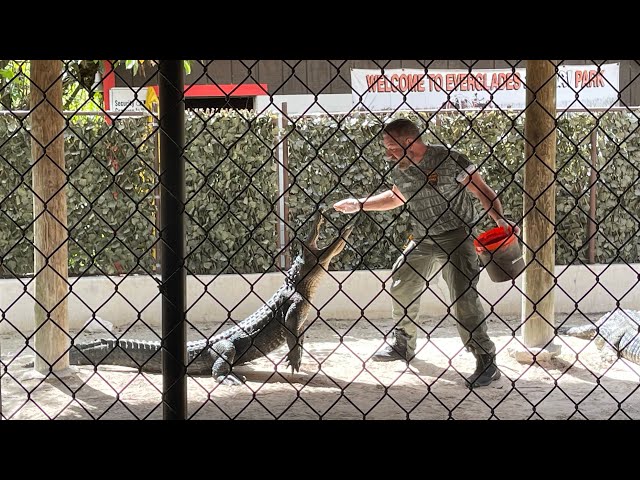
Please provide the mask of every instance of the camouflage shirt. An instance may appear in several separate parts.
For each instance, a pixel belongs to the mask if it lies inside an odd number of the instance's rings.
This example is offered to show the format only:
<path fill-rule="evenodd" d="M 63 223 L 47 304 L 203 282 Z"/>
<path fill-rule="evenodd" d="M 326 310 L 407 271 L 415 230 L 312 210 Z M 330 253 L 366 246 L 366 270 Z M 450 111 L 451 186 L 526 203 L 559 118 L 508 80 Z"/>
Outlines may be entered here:
<path fill-rule="evenodd" d="M 440 145 L 428 145 L 428 149 L 422 161 L 417 165 L 412 164 L 403 171 L 398 165 L 392 167 L 386 177 L 389 187 L 395 184 L 407 201 L 414 229 L 414 237 L 418 239 L 456 229 L 466 225 L 472 227 L 478 219 L 478 212 L 474 204 L 473 196 L 459 181 L 475 171 L 475 167 L 465 155 Z"/>

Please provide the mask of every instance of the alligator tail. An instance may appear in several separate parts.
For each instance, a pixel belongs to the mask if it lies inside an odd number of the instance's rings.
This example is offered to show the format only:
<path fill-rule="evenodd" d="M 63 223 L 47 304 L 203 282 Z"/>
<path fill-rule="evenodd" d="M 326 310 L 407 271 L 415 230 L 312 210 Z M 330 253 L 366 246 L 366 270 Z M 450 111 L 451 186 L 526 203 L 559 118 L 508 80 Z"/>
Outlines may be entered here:
<path fill-rule="evenodd" d="M 117 365 L 140 369 L 146 372 L 161 372 L 162 367 L 160 342 L 122 339 L 101 339 L 96 341 L 72 346 L 70 352 L 70 364 L 75 365 Z"/>

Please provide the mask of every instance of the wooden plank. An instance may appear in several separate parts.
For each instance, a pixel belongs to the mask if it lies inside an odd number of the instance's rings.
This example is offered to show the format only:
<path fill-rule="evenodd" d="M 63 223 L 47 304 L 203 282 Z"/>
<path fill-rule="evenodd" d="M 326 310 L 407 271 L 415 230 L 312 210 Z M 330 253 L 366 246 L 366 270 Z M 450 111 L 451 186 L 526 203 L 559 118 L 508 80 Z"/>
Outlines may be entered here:
<path fill-rule="evenodd" d="M 473 60 L 448 60 L 447 63 L 447 67 L 445 68 L 451 69 L 464 70 L 468 70 L 471 64 L 472 65 L 473 64 Z"/>
<path fill-rule="evenodd" d="M 495 67 L 495 60 L 477 60 L 475 64 L 473 65 L 473 69 L 494 69 Z"/>
<path fill-rule="evenodd" d="M 327 60 L 306 60 L 307 82 L 307 86 L 311 93 L 316 94 L 328 94 L 330 89 L 329 85 L 334 75 L 335 70 Z"/>
<path fill-rule="evenodd" d="M 627 105 L 632 106 L 640 106 L 640 65 L 637 60 L 628 60 L 624 62 L 626 65 L 629 76 L 625 84 L 628 85 L 628 94 Z M 621 63 L 621 71 L 622 69 L 622 61 Z"/>
<path fill-rule="evenodd" d="M 410 69 L 419 69 L 423 70 L 424 69 L 427 62 L 428 61 L 421 60 L 423 61 L 413 60 L 401 60 L 401 68 Z"/>
<path fill-rule="evenodd" d="M 355 61 L 351 61 L 352 67 L 352 68 L 359 69 L 380 69 L 379 65 L 370 60 L 353 60 Z"/>
<path fill-rule="evenodd" d="M 494 60 L 494 68 L 499 69 L 511 68 L 513 67 L 517 69 L 522 68 L 526 68 L 526 60 Z"/>
<path fill-rule="evenodd" d="M 232 74 L 231 67 L 231 60 L 214 60 L 210 63 L 207 63 L 206 70 L 206 84 L 217 84 L 219 85 L 231 83 Z"/>
<path fill-rule="evenodd" d="M 132 70 L 127 70 L 123 61 L 115 69 L 114 73 L 115 81 L 115 87 L 130 87 L 136 85 L 133 75 Z"/>
<path fill-rule="evenodd" d="M 448 61 L 446 60 L 429 60 L 431 61 L 427 61 L 427 66 L 428 70 L 446 69 L 447 67 Z"/>
<path fill-rule="evenodd" d="M 307 74 L 306 61 L 294 60 L 283 61 L 283 75 L 284 89 L 283 93 L 288 94 L 308 94 L 312 93 L 307 86 Z"/>
<path fill-rule="evenodd" d="M 330 73 L 331 77 L 330 82 L 329 93 L 334 94 L 344 94 L 351 93 L 351 69 L 357 67 L 354 67 L 355 62 L 351 60 L 330 60 Z"/>
<path fill-rule="evenodd" d="M 267 84 L 267 89 L 270 95 L 281 95 L 283 91 L 283 62 L 279 60 L 262 60 L 258 62 L 259 74 L 259 83 L 263 83 Z"/>
<path fill-rule="evenodd" d="M 402 60 L 395 60 L 382 59 L 378 60 L 355 61 L 359 65 L 353 68 L 378 69 L 382 69 L 386 70 L 402 68 Z"/>
<path fill-rule="evenodd" d="M 210 65 L 212 65 L 210 60 L 195 60 L 190 62 L 191 71 L 189 74 L 185 74 L 185 85 L 203 84 L 207 84 L 211 83 L 206 74 Z"/>
<path fill-rule="evenodd" d="M 257 64 L 255 60 L 231 60 L 231 83 L 239 85 L 244 84 L 250 84 L 257 83 L 257 71 L 256 66 Z"/>

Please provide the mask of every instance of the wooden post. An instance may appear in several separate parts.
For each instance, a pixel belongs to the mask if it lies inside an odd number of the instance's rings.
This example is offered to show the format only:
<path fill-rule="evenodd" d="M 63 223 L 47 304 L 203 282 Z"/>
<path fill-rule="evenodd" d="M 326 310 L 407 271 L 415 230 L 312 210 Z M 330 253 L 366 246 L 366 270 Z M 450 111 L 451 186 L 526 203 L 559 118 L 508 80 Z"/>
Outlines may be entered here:
<path fill-rule="evenodd" d="M 523 279 L 523 338 L 525 346 L 543 348 L 554 338 L 555 297 L 554 282 L 555 253 L 556 165 L 556 75 L 554 63 L 547 60 L 528 60 L 526 68 L 526 84 L 525 151 L 525 182 L 523 236 L 526 268 Z"/>
<path fill-rule="evenodd" d="M 32 175 L 34 198 L 34 244 L 35 306 L 35 349 L 37 353 L 34 363 L 35 369 L 40 373 L 63 370 L 69 366 L 69 355 L 64 353 L 69 348 L 67 299 L 68 287 L 68 244 L 65 158 L 63 133 L 65 126 L 65 120 L 62 114 L 62 62 L 58 60 L 32 60 L 30 74 L 31 83 L 30 90 L 32 153 L 33 168 Z"/>

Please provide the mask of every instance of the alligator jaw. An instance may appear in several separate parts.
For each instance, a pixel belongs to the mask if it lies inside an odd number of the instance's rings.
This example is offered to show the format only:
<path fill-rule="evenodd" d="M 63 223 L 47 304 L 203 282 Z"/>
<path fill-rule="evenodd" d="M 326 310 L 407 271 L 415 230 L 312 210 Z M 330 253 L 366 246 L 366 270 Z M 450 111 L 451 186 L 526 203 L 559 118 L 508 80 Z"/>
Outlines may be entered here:
<path fill-rule="evenodd" d="M 320 230 L 325 221 L 325 217 L 321 211 L 317 211 L 314 222 L 307 240 L 303 243 L 303 252 L 305 263 L 310 266 L 320 263 L 327 270 L 331 260 L 342 252 L 346 245 L 346 241 L 354 229 L 354 225 L 343 228 L 340 232 L 339 236 L 332 241 L 330 245 L 322 249 L 318 248 L 317 243 L 320 234 Z"/>

